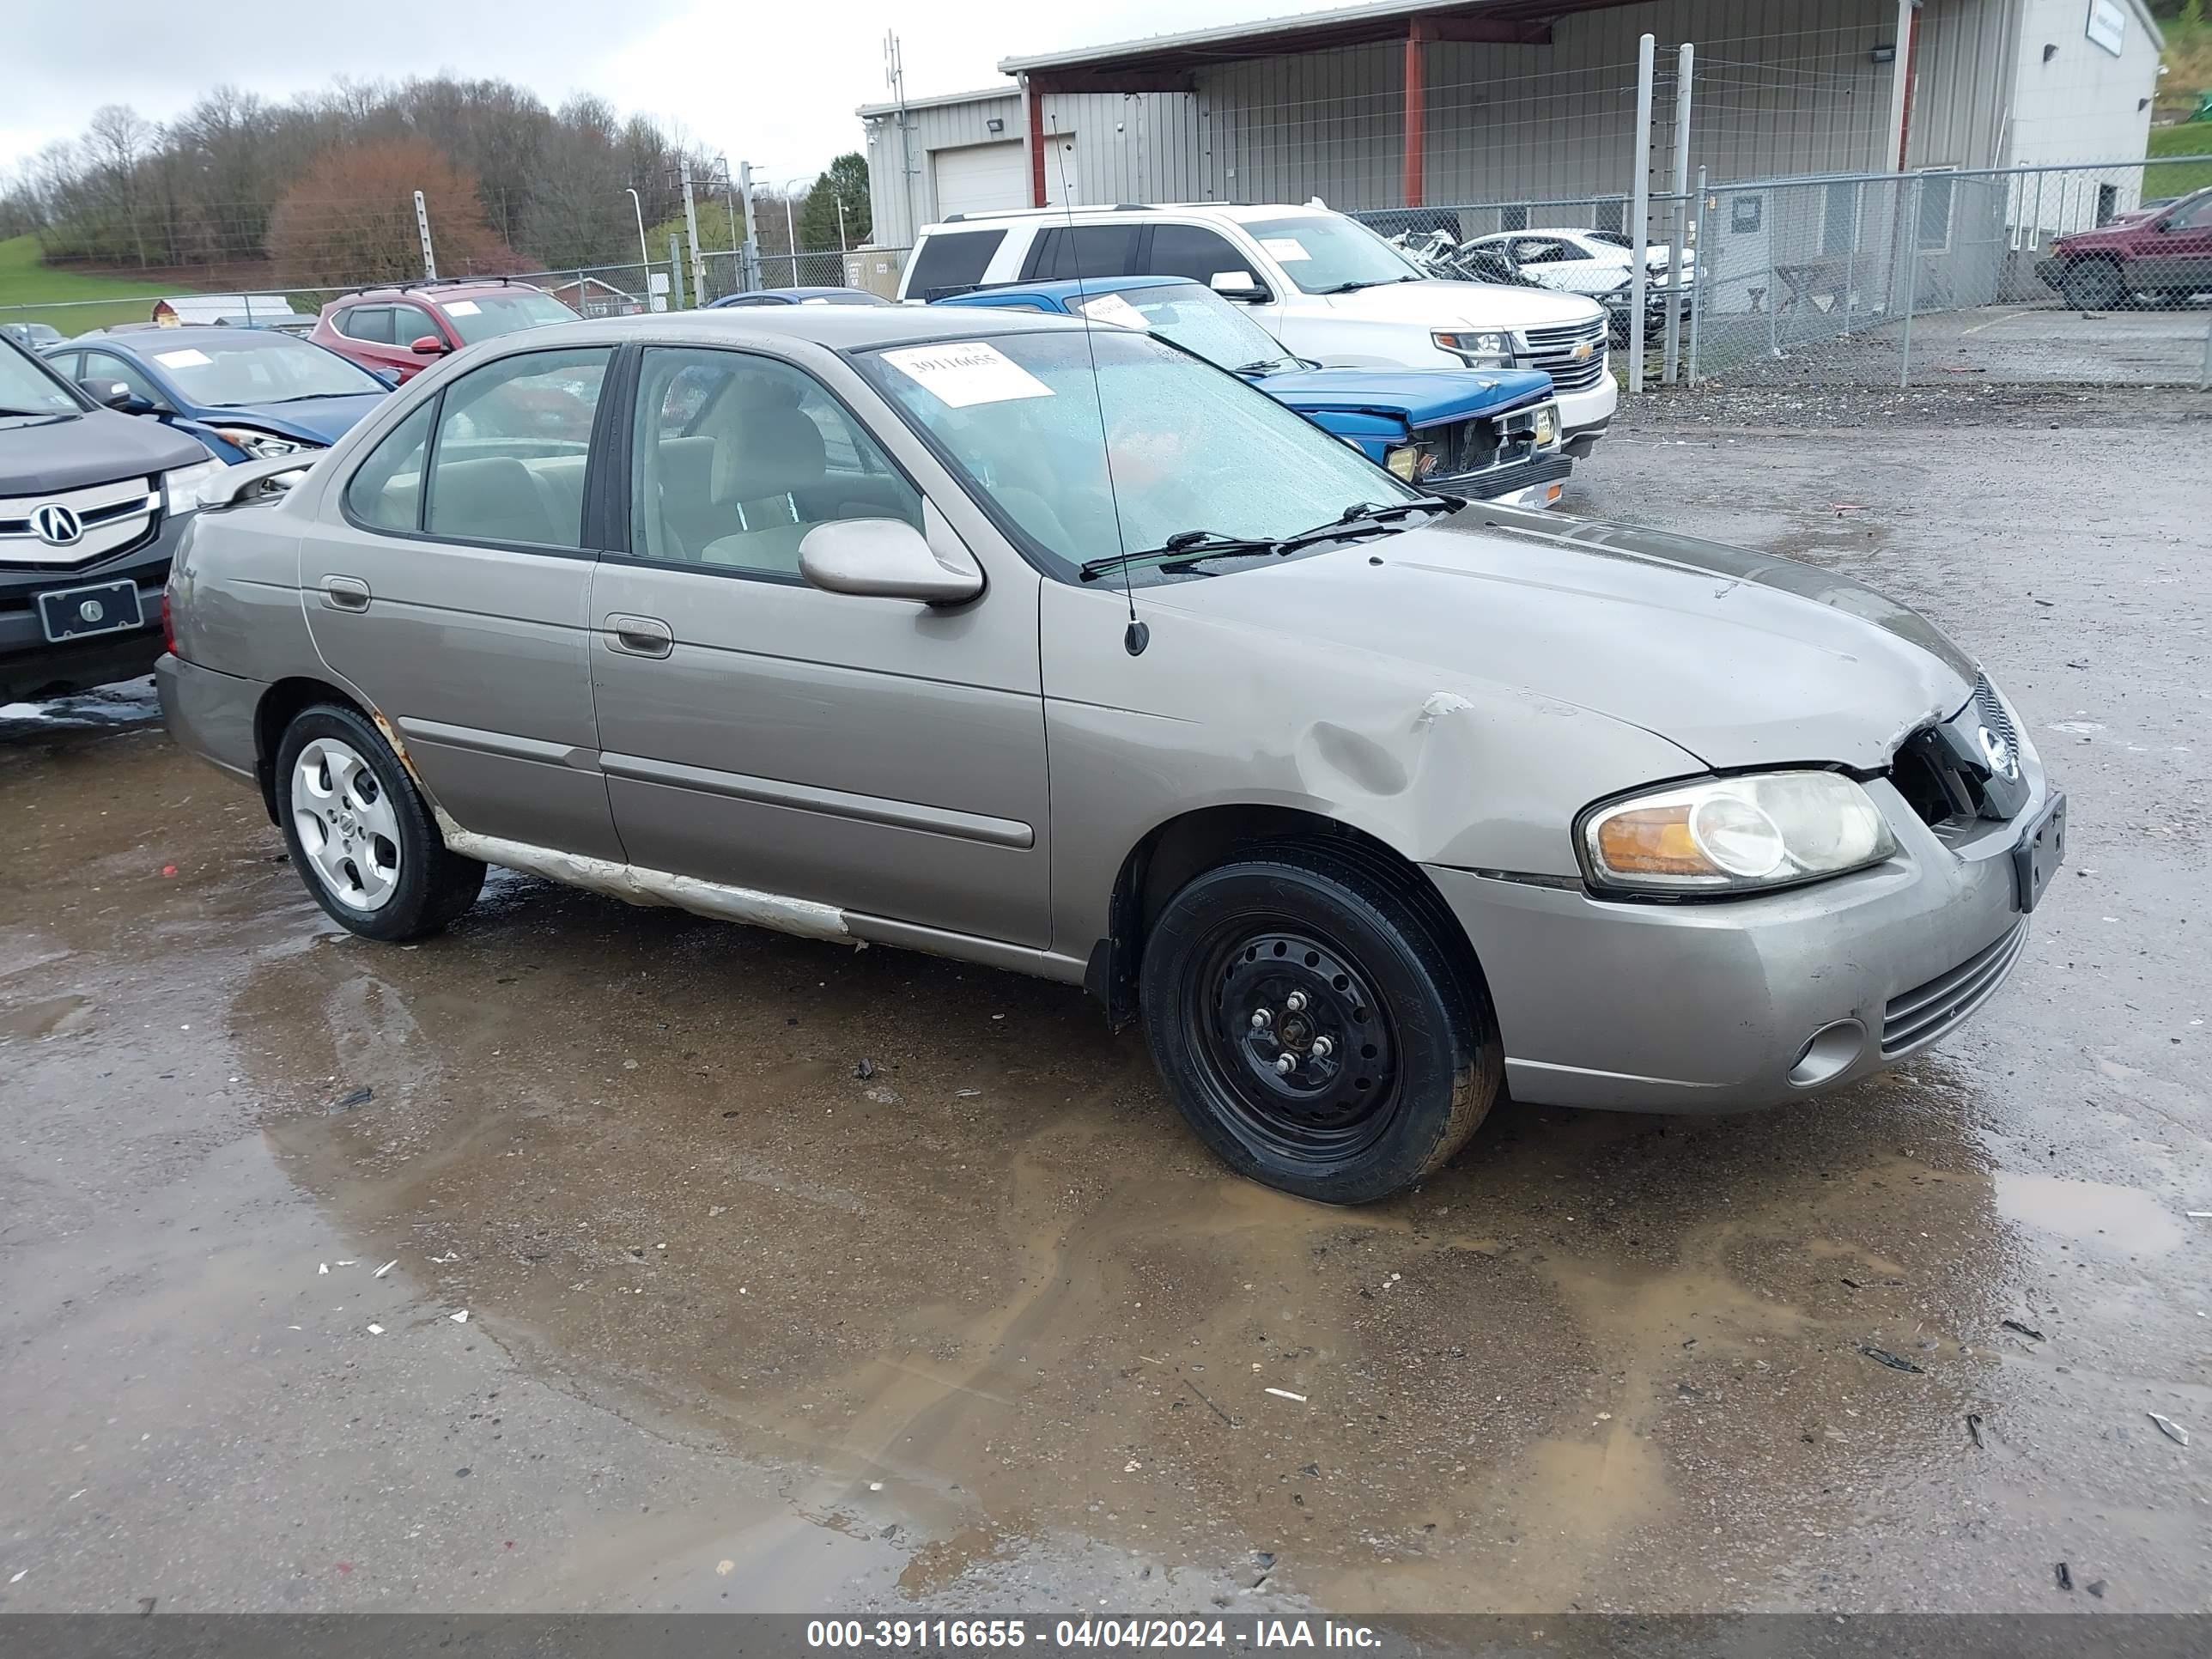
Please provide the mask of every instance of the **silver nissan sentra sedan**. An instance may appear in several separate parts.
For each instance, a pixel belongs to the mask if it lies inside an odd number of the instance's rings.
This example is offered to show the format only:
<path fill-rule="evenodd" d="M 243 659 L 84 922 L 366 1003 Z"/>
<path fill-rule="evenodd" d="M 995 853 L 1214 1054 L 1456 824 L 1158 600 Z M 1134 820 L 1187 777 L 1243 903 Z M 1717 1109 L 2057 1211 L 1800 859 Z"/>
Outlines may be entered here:
<path fill-rule="evenodd" d="M 1141 1020 L 1163 1079 L 1195 1132 L 1237 1171 L 1311 1199 L 1358 1203 L 1406 1188 L 1457 1151 L 1504 1088 L 1525 1101 L 1667 1111 L 1733 1110 L 1809 1097 L 1888 1066 L 1953 1030 L 2009 974 L 2063 846 L 2063 810 L 2012 706 L 1966 654 L 1911 611 L 1829 571 L 1684 537 L 1423 495 L 1244 383 L 1140 331 L 1007 313 L 799 308 L 580 323 L 489 341 L 424 374 L 278 493 L 279 460 L 234 468 L 176 559 L 160 690 L 178 741 L 261 792 L 312 894 L 346 928 L 379 940 L 413 939 L 458 917 L 494 862 L 619 896 L 836 941 L 925 950 L 1085 986 L 1117 1023 Z"/>

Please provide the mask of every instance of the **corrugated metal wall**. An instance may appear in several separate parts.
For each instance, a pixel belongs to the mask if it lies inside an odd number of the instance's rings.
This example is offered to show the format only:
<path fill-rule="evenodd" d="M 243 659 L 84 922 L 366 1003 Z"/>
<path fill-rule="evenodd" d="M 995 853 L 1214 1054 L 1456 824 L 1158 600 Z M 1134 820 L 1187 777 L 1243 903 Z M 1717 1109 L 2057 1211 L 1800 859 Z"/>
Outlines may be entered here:
<path fill-rule="evenodd" d="M 910 246 L 915 227 L 936 218 L 932 151 L 1024 138 L 1026 131 L 1022 100 L 1018 92 L 954 102 L 910 106 L 907 113 L 906 167 L 910 169 L 914 218 L 908 215 L 908 179 L 902 170 L 900 122 L 896 115 L 873 117 L 866 122 L 864 152 L 869 161 L 873 239 L 879 246 Z M 994 118 L 1004 125 L 995 134 L 988 126 Z"/>

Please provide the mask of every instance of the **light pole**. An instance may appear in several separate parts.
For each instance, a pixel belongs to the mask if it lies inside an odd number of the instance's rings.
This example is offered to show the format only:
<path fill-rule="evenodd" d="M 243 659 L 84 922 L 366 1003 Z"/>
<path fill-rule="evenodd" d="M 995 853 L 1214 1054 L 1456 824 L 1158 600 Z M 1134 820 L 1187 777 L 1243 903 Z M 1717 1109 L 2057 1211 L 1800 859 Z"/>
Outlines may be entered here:
<path fill-rule="evenodd" d="M 792 186 L 806 181 L 806 175 L 800 175 L 785 181 L 781 189 L 786 212 L 787 247 L 790 258 L 791 270 L 790 285 L 796 288 L 799 271 L 797 261 L 798 256 L 793 221 Z"/>
<path fill-rule="evenodd" d="M 640 242 L 641 263 L 649 269 L 651 262 L 642 222 L 641 205 L 637 190 L 634 187 L 625 187 L 625 193 L 631 196 Z"/>

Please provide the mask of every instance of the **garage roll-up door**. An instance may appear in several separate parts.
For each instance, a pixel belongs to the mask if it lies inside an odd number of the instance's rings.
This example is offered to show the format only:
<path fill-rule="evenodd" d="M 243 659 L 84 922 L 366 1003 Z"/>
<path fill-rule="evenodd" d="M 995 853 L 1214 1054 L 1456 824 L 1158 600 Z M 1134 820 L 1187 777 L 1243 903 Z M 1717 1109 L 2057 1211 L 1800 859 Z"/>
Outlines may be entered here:
<path fill-rule="evenodd" d="M 954 215 L 1029 206 L 1024 145 L 1018 140 L 933 151 L 932 159 L 938 218 L 944 219 Z"/>

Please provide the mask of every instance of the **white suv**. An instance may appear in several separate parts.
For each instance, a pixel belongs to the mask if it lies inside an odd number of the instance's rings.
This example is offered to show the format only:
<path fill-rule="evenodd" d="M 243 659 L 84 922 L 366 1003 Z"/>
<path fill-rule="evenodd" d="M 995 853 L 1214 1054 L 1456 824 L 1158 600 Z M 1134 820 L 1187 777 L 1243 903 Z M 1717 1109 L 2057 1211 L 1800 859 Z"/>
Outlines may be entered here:
<path fill-rule="evenodd" d="M 1005 283 L 1141 274 L 1184 276 L 1252 307 L 1255 318 L 1292 352 L 1334 366 L 1525 368 L 1547 371 L 1554 383 L 1568 453 L 1585 457 L 1613 417 L 1619 394 L 1608 363 L 1607 312 L 1589 298 L 1532 289 L 1431 279 L 1357 220 L 1321 207 L 1188 204 L 1030 210 L 960 216 L 922 228 L 902 280 L 901 300 L 922 301 Z"/>

